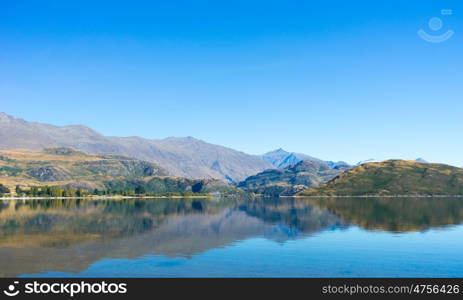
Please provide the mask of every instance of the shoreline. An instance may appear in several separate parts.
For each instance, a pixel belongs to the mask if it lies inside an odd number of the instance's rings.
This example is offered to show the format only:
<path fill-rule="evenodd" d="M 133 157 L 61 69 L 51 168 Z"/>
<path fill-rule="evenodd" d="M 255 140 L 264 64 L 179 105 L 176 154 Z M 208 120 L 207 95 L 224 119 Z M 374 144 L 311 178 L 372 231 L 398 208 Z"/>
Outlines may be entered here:
<path fill-rule="evenodd" d="M 88 196 L 86 197 L 0 197 L 0 200 L 45 200 L 50 199 L 54 200 L 77 199 L 84 199 L 97 200 L 112 199 L 116 200 L 127 199 L 166 199 L 164 198 L 171 199 L 176 199 L 189 198 L 193 199 L 197 198 L 202 199 L 209 199 L 213 197 L 209 196 Z"/>
<path fill-rule="evenodd" d="M 204 195 L 200 196 L 177 196 L 179 195 L 171 196 L 162 195 L 156 196 L 125 196 L 118 195 L 114 196 L 94 196 L 72 197 L 0 197 L 0 200 L 46 200 L 50 199 L 55 200 L 78 199 L 101 200 L 109 199 L 113 200 L 132 199 L 209 199 L 216 198 L 213 196 Z M 463 195 L 316 195 L 302 196 L 298 195 L 288 196 L 280 196 L 260 195 L 254 197 L 259 198 L 463 198 Z"/>
<path fill-rule="evenodd" d="M 293 196 L 281 196 L 279 197 L 300 198 L 463 198 L 463 195 L 309 195 L 305 196 L 299 195 L 295 195 Z"/>

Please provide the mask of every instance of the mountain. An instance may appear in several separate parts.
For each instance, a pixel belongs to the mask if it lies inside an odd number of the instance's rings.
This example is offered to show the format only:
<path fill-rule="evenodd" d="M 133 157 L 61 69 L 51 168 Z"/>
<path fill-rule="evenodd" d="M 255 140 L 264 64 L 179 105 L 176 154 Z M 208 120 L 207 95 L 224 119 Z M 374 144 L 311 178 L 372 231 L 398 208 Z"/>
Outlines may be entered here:
<path fill-rule="evenodd" d="M 430 163 L 422 158 L 418 158 L 414 161 L 422 163 Z"/>
<path fill-rule="evenodd" d="M 262 159 L 270 163 L 277 168 L 286 168 L 290 166 L 294 165 L 304 160 L 309 161 L 324 162 L 331 168 L 342 166 L 348 167 L 349 165 L 348 163 L 341 161 L 337 162 L 331 161 L 325 161 L 305 154 L 292 152 L 288 152 L 281 148 L 266 153 L 260 156 Z"/>
<path fill-rule="evenodd" d="M 365 195 L 463 195 L 463 169 L 442 164 L 438 164 L 422 163 L 414 161 L 394 160 L 388 160 L 388 161 L 368 163 L 356 167 L 340 175 L 329 182 L 316 188 L 301 192 L 300 195 L 306 196 L 327 195 L 352 196 Z"/>
<path fill-rule="evenodd" d="M 347 169 L 352 167 L 351 165 L 346 162 L 342 161 L 336 161 L 338 162 L 330 161 L 325 161 L 325 162 L 329 167 L 334 169 L 335 168 L 343 168 Z"/>
<path fill-rule="evenodd" d="M 57 126 L 46 124 L 30 122 L 10 116 L 4 113 L 0 113 L 0 149 L 16 149 L 39 150 L 54 147 L 71 147 L 88 152 L 118 154 L 155 163 L 161 166 L 168 171 L 170 175 L 191 178 L 214 178 L 226 181 L 233 181 L 237 182 L 271 167 L 271 164 L 263 160 L 259 156 L 251 155 L 228 148 L 207 143 L 191 137 L 179 138 L 172 137 L 158 140 L 146 139 L 139 137 L 113 137 L 105 136 L 87 127 L 79 125 L 69 126 Z"/>
<path fill-rule="evenodd" d="M 150 193 L 160 193 L 187 192 L 206 193 L 220 191 L 228 191 L 234 188 L 217 179 L 192 179 L 168 176 L 166 171 L 161 167 L 153 163 L 113 154 L 101 154 L 97 155 L 62 147 L 63 148 L 48 148 L 42 151 L 16 150 L 6 150 L 0 151 L 0 186 L 5 186 L 11 191 L 15 191 L 16 186 L 27 189 L 36 186 L 52 186 L 82 188 L 89 190 L 97 189 L 114 192 L 125 191 L 133 191 L 139 188 Z"/>
<path fill-rule="evenodd" d="M 239 183 L 238 187 L 253 193 L 273 195 L 292 195 L 302 190 L 319 185 L 330 180 L 346 170 L 348 169 L 344 166 L 332 168 L 322 161 L 304 160 L 294 165 L 281 169 L 270 169 L 253 176 L 248 177 L 247 179 Z"/>
<path fill-rule="evenodd" d="M 292 165 L 296 164 L 303 160 L 318 161 L 322 160 L 303 154 L 299 153 L 288 152 L 281 148 L 278 149 L 261 155 L 262 159 L 268 162 L 273 166 L 277 168 L 285 168 Z"/>

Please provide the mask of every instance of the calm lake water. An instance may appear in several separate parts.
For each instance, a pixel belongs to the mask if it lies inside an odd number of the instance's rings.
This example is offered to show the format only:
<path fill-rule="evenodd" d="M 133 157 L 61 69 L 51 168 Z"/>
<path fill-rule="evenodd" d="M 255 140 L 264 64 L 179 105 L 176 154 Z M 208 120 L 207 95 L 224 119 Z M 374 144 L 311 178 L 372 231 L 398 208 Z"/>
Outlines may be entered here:
<path fill-rule="evenodd" d="M 281 199 L 204 199 L 54 200 L 0 201 L 0 277 L 73 277 L 276 277 L 463 277 L 463 215 L 463 198 L 423 198 L 419 199 L 381 198 L 348 198 L 298 199 L 285 198 Z"/>

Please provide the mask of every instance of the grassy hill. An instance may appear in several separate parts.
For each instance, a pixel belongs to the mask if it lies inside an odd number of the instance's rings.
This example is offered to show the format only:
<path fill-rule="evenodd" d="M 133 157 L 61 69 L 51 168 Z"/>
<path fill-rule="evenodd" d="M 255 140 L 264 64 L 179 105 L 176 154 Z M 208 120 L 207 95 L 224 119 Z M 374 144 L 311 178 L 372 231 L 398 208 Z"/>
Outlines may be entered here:
<path fill-rule="evenodd" d="M 0 187 L 8 189 L 14 193 L 17 185 L 26 190 L 32 187 L 42 187 L 46 186 L 79 188 L 91 191 L 95 189 L 114 193 L 139 190 L 148 193 L 182 193 L 186 192 L 201 193 L 206 193 L 218 191 L 228 191 L 231 187 L 223 182 L 213 179 L 189 179 L 178 177 L 168 176 L 164 169 L 153 163 L 130 158 L 124 156 L 111 154 L 92 154 L 69 148 L 62 147 L 46 149 L 41 151 L 15 150 L 8 150 L 0 151 Z"/>
<path fill-rule="evenodd" d="M 367 163 L 352 169 L 338 176 L 329 182 L 318 187 L 300 192 L 299 195 L 306 196 L 329 195 L 348 196 L 371 195 L 463 195 L 463 169 L 441 164 L 420 163 L 415 161 L 390 160 L 382 162 Z"/>

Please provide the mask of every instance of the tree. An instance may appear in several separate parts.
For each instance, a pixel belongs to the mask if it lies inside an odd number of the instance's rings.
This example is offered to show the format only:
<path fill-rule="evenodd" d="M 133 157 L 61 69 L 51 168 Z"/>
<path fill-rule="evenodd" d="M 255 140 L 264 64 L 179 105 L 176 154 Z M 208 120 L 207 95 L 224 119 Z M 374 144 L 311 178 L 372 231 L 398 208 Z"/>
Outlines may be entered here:
<path fill-rule="evenodd" d="M 146 192 L 145 188 L 143 186 L 139 185 L 135 188 L 135 194 L 139 195 L 141 194 L 145 194 Z"/>
<path fill-rule="evenodd" d="M 5 186 L 1 184 L 0 185 L 0 194 L 9 194 L 10 192 L 10 190 Z"/>
<path fill-rule="evenodd" d="M 17 195 L 21 195 L 22 193 L 21 187 L 18 185 L 16 185 L 15 191 Z"/>
<path fill-rule="evenodd" d="M 30 195 L 34 197 L 37 196 L 39 196 L 39 192 L 40 192 L 39 188 L 34 186 L 35 187 L 31 187 L 30 190 Z"/>

